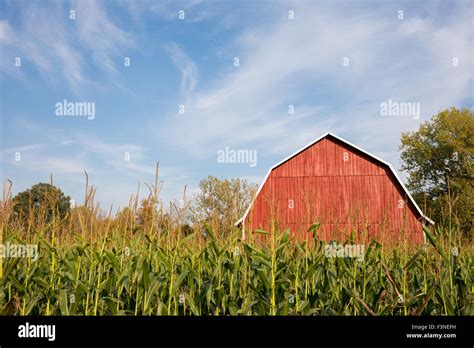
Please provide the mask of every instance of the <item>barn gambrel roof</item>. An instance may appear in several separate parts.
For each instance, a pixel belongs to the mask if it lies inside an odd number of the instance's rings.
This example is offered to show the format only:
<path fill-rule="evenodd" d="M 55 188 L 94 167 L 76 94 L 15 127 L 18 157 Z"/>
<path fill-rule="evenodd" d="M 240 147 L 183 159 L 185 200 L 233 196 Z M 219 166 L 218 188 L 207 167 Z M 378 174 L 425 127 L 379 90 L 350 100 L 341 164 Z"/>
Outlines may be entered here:
<path fill-rule="evenodd" d="M 388 168 L 392 174 L 396 179 L 404 191 L 418 213 L 420 217 L 430 224 L 434 224 L 434 222 L 425 215 L 419 207 L 390 163 L 387 162 L 381 159 L 369 152 L 360 148 L 346 140 L 330 132 L 327 132 L 313 141 L 271 167 L 268 171 L 262 183 L 259 187 L 253 199 L 242 218 L 235 224 L 238 225 L 244 222 L 261 190 L 266 182 L 272 171 L 273 170 L 289 160 L 318 142 L 323 139 L 329 136 L 334 138 L 349 146 L 358 151 L 370 157 L 378 162 Z"/>

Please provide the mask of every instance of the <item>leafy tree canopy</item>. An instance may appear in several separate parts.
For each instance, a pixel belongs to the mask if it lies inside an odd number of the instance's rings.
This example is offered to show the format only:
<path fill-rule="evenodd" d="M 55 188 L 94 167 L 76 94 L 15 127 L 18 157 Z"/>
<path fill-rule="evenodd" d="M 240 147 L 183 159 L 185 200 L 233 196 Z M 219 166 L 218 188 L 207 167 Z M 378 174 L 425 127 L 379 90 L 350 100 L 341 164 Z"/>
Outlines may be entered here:
<path fill-rule="evenodd" d="M 50 222 L 54 214 L 58 215 L 63 219 L 70 210 L 70 197 L 65 195 L 60 189 L 52 185 L 45 183 L 39 183 L 24 191 L 19 193 L 13 198 L 14 208 L 14 213 L 24 217 L 28 216 L 32 213 L 41 214 L 45 214 L 46 221 Z"/>
<path fill-rule="evenodd" d="M 466 232 L 472 233 L 474 204 L 474 115 L 472 110 L 451 108 L 434 115 L 431 120 L 421 124 L 418 130 L 414 132 L 402 133 L 400 149 L 401 153 L 402 169 L 409 173 L 408 188 L 414 193 L 414 197 L 428 212 L 437 223 L 444 223 L 448 215 L 453 218 L 460 228 Z"/>
<path fill-rule="evenodd" d="M 254 185 L 248 184 L 246 180 L 236 179 L 221 179 L 211 176 L 200 181 L 200 193 L 196 195 L 195 203 L 195 207 L 198 213 L 207 221 L 218 221 L 219 227 L 229 231 L 244 213 L 250 203 L 255 189 Z"/>

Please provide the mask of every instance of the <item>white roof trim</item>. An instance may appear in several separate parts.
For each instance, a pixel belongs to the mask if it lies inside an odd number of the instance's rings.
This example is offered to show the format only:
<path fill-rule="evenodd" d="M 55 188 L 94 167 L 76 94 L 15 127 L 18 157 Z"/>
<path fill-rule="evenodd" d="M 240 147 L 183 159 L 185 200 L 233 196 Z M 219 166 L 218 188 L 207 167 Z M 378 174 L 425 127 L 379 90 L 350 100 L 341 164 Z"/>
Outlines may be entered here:
<path fill-rule="evenodd" d="M 419 214 L 423 218 L 431 224 L 435 223 L 425 215 L 423 213 L 405 186 L 401 180 L 392 166 L 387 162 L 368 152 L 364 150 L 344 139 L 330 132 L 326 132 L 326 133 L 316 139 L 276 164 L 271 167 L 267 173 L 262 183 L 259 187 L 253 199 L 242 218 L 234 225 L 237 225 L 244 221 L 264 185 L 272 171 L 273 170 L 282 164 L 305 150 L 309 147 L 313 145 L 329 135 L 352 147 L 361 152 L 369 156 L 388 167 L 403 189 Z M 244 230 L 244 223 L 243 225 L 243 232 Z"/>

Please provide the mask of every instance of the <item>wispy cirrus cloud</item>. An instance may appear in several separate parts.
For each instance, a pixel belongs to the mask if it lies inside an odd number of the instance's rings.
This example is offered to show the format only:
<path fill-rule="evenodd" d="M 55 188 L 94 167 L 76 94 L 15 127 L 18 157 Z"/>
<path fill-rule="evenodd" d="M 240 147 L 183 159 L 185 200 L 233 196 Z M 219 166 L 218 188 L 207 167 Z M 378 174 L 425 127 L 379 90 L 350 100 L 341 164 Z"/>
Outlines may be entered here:
<path fill-rule="evenodd" d="M 160 17 L 160 19 L 164 19 L 168 21 L 172 21 L 177 19 L 184 20 L 189 23 L 197 23 L 214 19 L 221 14 L 216 8 L 220 4 L 198 0 L 167 0 L 163 1 L 145 0 L 140 1 L 121 1 L 121 4 L 129 10 L 135 18 L 136 20 L 140 20 L 146 12 L 151 13 Z"/>
<path fill-rule="evenodd" d="M 189 96 L 194 90 L 196 86 L 198 78 L 198 73 L 196 65 L 192 59 L 187 55 L 179 45 L 175 43 L 171 43 L 166 45 L 165 47 L 170 56 L 173 63 L 180 71 L 181 75 L 180 89 L 182 94 L 185 96 Z"/>
<path fill-rule="evenodd" d="M 0 56 L 2 72 L 12 77 L 26 79 L 25 74 L 15 67 L 15 59 L 20 58 L 23 66 L 33 65 L 45 80 L 55 83 L 65 82 L 74 89 L 92 82 L 92 76 L 87 72 L 91 70 L 91 62 L 96 69 L 114 72 L 117 58 L 124 49 L 132 44 L 131 36 L 111 20 L 101 2 L 86 0 L 71 2 L 37 2 L 21 3 L 15 10 L 16 16 L 14 25 L 6 19 L 0 20 Z"/>
<path fill-rule="evenodd" d="M 101 66 L 110 71 L 115 72 L 117 64 L 115 58 L 121 55 L 128 47 L 133 46 L 133 42 L 132 35 L 121 28 L 111 20 L 101 2 L 91 0 L 81 1 L 75 0 L 74 7 L 77 12 L 77 36 L 82 46 L 86 46 L 97 66 Z"/>
<path fill-rule="evenodd" d="M 400 132 L 412 129 L 442 108 L 456 105 L 469 97 L 473 78 L 471 66 L 473 38 L 470 28 L 472 11 L 466 3 L 455 8 L 456 16 L 432 20 L 413 13 L 402 20 L 397 19 L 398 6 L 390 5 L 363 9 L 349 3 L 343 12 L 327 3 L 316 6 L 306 3 L 280 4 L 281 18 L 271 23 L 257 24 L 244 31 L 234 42 L 235 53 L 240 59 L 240 66 L 228 69 L 228 73 L 218 75 L 203 89 L 196 88 L 188 100 L 184 117 L 170 115 L 165 126 L 161 125 L 157 132 L 165 142 L 181 148 L 197 157 L 213 156 L 216 149 L 227 145 L 244 147 L 265 148 L 268 153 L 286 154 L 329 130 L 347 136 L 369 149 L 378 149 L 382 152 L 390 150 L 395 159 Z M 388 119 L 380 116 L 380 104 L 390 98 L 405 101 L 420 102 L 423 116 L 419 121 L 409 119 Z M 287 17 L 289 7 L 295 10 L 295 19 L 291 20 Z M 452 57 L 459 57 L 459 66 L 453 68 Z M 295 114 L 289 114 L 287 108 L 290 104 L 295 106 Z M 342 65 L 346 58 L 349 66 Z"/>

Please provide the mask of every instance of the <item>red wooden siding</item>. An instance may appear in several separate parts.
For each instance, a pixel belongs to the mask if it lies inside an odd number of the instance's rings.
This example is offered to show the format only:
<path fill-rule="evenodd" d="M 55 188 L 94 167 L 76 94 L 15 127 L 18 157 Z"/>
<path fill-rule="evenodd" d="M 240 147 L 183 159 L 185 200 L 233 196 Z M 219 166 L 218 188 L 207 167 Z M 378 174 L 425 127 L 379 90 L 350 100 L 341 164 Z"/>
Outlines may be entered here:
<path fill-rule="evenodd" d="M 381 241 L 396 241 L 407 240 L 418 244 L 424 241 L 420 215 L 389 168 L 384 164 L 338 139 L 328 135 L 272 170 L 260 191 L 244 220 L 244 226 L 247 231 L 261 228 L 270 230 L 272 220 L 279 229 L 290 228 L 298 237 L 305 238 L 309 226 L 315 222 L 320 222 L 321 227 L 318 233 L 321 239 L 326 240 L 347 238 L 351 232 L 355 232 L 359 240 L 367 240 L 373 237 Z"/>

